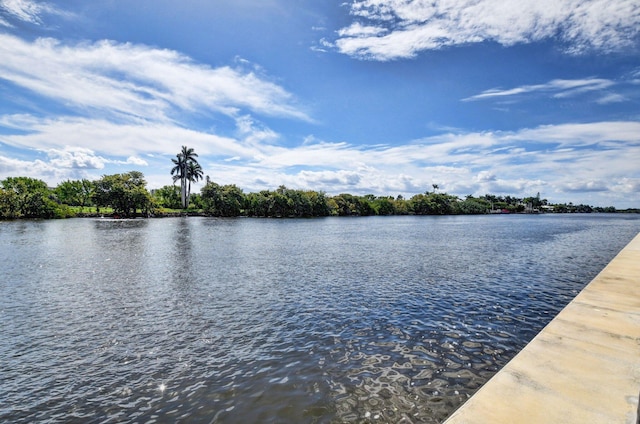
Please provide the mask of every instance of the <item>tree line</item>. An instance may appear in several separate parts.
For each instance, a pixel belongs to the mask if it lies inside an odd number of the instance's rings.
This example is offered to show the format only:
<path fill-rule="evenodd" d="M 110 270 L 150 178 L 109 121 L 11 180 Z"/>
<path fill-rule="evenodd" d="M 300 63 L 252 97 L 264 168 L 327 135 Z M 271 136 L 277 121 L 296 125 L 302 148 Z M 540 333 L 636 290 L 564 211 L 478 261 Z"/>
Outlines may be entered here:
<path fill-rule="evenodd" d="M 83 180 L 67 180 L 50 189 L 44 181 L 27 177 L 11 177 L 0 181 L 0 218 L 6 219 L 21 218 L 62 218 L 87 215 L 106 214 L 118 217 L 155 216 L 189 213 L 223 217 L 301 217 L 397 215 L 438 215 L 483 214 L 498 210 L 505 212 L 524 212 L 527 206 L 548 206 L 546 212 L 616 212 L 614 207 L 601 208 L 585 205 L 561 204 L 549 205 L 545 199 L 504 197 L 487 194 L 479 197 L 467 196 L 463 199 L 450 194 L 433 191 L 418 194 L 406 199 L 401 196 L 377 196 L 370 194 L 361 196 L 346 193 L 330 196 L 321 191 L 292 189 L 282 186 L 274 190 L 246 193 L 235 185 L 221 185 L 208 179 L 199 193 L 190 193 L 186 200 L 183 185 L 167 185 L 159 189 L 148 191 L 143 173 L 135 171 L 122 174 L 106 175 L 95 181 Z"/>
<path fill-rule="evenodd" d="M 149 192 L 143 173 L 136 171 L 121 174 L 105 175 L 93 182 L 86 179 L 65 181 L 50 189 L 44 181 L 28 177 L 10 177 L 0 181 L 0 219 L 29 218 L 61 218 L 105 213 L 117 217 L 154 216 L 189 213 L 223 217 L 300 217 L 398 215 L 443 215 L 535 212 L 617 212 L 614 207 L 600 208 L 587 205 L 560 204 L 550 205 L 546 199 L 541 199 L 539 193 L 534 197 L 520 198 L 487 194 L 479 197 L 468 195 L 464 199 L 439 191 L 436 184 L 431 185 L 433 189 L 406 199 L 402 196 L 376 196 L 372 194 L 361 196 L 346 193 L 330 196 L 321 191 L 290 189 L 282 185 L 274 190 L 265 190 L 255 193 L 246 193 L 235 185 L 219 185 L 206 177 L 204 186 L 199 193 L 191 193 L 191 184 L 203 179 L 203 170 L 197 160 L 198 156 L 192 148 L 183 147 L 172 161 L 173 165 L 170 172 L 174 183 Z"/>

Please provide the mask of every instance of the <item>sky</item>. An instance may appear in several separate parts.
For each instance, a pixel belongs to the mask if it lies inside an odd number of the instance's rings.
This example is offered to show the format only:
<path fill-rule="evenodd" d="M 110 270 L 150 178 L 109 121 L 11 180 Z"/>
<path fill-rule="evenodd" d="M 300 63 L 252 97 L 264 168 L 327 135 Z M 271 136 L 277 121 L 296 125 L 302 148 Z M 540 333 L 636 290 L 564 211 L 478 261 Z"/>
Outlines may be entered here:
<path fill-rule="evenodd" d="M 96 179 L 106 175 L 141 170 L 151 189 L 172 184 L 171 161 L 184 145 L 194 149 L 206 176 L 220 184 L 235 184 L 247 193 L 280 187 L 338 193 L 411 196 L 434 189 L 459 196 L 491 194 L 524 197 L 539 195 L 553 203 L 569 202 L 623 208 L 640 207 L 640 2 L 633 0 L 213 0 L 60 1 L 0 0 L 0 179 L 17 175 L 38 178 L 53 186 L 67 179 Z"/>

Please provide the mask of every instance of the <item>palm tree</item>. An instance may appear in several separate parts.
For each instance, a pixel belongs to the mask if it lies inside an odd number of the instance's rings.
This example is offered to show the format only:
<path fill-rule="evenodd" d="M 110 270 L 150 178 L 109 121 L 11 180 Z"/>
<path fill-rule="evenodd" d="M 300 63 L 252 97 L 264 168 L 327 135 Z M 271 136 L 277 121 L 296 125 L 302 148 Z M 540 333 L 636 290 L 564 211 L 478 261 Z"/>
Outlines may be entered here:
<path fill-rule="evenodd" d="M 171 174 L 173 177 L 173 182 L 180 180 L 181 205 L 184 207 L 184 191 L 185 186 L 184 182 L 184 166 L 185 162 L 182 155 L 178 154 L 176 159 L 171 159 L 175 166 L 171 170 Z"/>
<path fill-rule="evenodd" d="M 181 150 L 172 161 L 176 165 L 172 168 L 171 173 L 174 183 L 179 179 L 181 183 L 181 202 L 184 209 L 188 208 L 190 189 L 190 183 L 199 179 L 202 178 L 202 170 L 196 159 L 198 155 L 193 148 L 189 148 L 183 145 Z M 200 171 L 194 172 L 199 175 L 195 177 L 190 174 L 192 169 Z"/>
<path fill-rule="evenodd" d="M 187 174 L 186 179 L 188 182 L 188 187 L 186 195 L 187 199 L 190 197 L 191 183 L 202 179 L 204 174 L 202 168 L 199 163 L 194 160 L 188 163 L 187 168 Z M 188 206 L 188 200 L 187 203 Z"/>

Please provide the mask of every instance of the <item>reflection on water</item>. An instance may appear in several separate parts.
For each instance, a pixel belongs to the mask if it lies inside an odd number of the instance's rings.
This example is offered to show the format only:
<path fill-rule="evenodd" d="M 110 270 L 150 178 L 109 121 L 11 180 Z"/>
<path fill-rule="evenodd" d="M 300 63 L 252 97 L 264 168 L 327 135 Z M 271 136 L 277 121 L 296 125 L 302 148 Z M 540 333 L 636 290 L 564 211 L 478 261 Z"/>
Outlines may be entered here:
<path fill-rule="evenodd" d="M 640 230 L 640 220 L 634 216 L 558 216 L 406 217 L 345 219 L 281 220 L 186 218 L 143 220 L 77 219 L 73 220 L 0 222 L 0 251 L 2 258 L 0 313 L 3 335 L 0 345 L 0 422 L 137 422 L 156 421 L 223 422 L 441 422 L 505 364 Z"/>

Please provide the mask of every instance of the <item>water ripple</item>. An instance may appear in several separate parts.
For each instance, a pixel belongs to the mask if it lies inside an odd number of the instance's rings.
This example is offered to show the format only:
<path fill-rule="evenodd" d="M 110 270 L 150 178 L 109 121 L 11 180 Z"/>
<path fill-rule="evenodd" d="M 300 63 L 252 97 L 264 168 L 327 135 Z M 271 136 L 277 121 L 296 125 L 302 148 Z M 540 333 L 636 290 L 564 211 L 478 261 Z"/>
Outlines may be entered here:
<path fill-rule="evenodd" d="M 421 217 L 303 220 L 261 220 L 245 219 L 89 220 L 0 222 L 0 250 L 4 259 L 0 305 L 3 339 L 0 343 L 1 422 L 288 422 L 440 422 L 467 399 L 522 348 L 640 229 L 639 218 L 603 216 Z"/>

